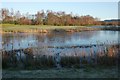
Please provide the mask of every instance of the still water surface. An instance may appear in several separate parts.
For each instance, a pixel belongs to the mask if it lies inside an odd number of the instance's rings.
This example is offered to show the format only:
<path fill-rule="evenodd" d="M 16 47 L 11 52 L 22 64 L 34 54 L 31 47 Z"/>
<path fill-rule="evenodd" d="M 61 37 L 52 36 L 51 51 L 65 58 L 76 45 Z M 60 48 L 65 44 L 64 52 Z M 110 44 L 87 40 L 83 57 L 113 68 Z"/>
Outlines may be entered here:
<path fill-rule="evenodd" d="M 38 33 L 40 34 L 36 33 L 22 33 L 6 34 L 0 34 L 0 42 L 4 42 L 4 44 L 2 45 L 0 45 L 0 49 L 11 50 L 12 48 L 15 49 L 25 48 L 32 47 L 37 47 L 41 48 L 39 47 L 55 46 L 77 46 L 82 45 L 99 44 L 103 44 L 101 43 L 110 44 L 116 44 L 120 43 L 118 41 L 118 35 L 120 32 L 118 31 L 88 31 L 86 32 L 67 33 Z"/>

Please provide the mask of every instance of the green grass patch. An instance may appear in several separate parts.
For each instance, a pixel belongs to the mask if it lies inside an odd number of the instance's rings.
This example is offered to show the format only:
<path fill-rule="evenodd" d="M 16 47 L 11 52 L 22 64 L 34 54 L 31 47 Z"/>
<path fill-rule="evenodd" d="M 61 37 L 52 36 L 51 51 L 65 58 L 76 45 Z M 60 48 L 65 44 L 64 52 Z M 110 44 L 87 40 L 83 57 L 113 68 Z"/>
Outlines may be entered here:
<path fill-rule="evenodd" d="M 0 24 L 2 25 L 2 29 L 5 31 L 14 30 L 23 30 L 36 29 L 45 29 L 49 30 L 58 29 L 71 29 L 82 28 L 86 26 L 58 26 L 44 25 L 22 25 L 8 24 Z"/>

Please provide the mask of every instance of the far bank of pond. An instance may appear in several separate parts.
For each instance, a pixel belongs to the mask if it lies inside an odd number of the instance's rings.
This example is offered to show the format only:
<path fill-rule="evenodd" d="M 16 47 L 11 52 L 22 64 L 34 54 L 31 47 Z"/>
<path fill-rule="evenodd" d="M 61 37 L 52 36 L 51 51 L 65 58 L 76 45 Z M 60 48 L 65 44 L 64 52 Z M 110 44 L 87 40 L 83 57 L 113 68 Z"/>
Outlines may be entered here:
<path fill-rule="evenodd" d="M 93 31 L 102 30 L 106 30 L 119 31 L 120 28 L 117 26 L 57 26 L 43 25 L 20 25 L 6 24 L 2 24 L 1 27 L 0 33 L 43 33 L 58 32 L 74 32 L 89 31 Z"/>
<path fill-rule="evenodd" d="M 101 30 L 97 28 L 93 28 L 84 26 L 52 26 L 46 25 L 48 26 L 42 25 L 12 25 L 8 26 L 4 24 L 3 26 L 2 24 L 2 28 L 1 33 L 43 33 L 58 32 L 75 32 L 88 31 L 99 30 Z"/>

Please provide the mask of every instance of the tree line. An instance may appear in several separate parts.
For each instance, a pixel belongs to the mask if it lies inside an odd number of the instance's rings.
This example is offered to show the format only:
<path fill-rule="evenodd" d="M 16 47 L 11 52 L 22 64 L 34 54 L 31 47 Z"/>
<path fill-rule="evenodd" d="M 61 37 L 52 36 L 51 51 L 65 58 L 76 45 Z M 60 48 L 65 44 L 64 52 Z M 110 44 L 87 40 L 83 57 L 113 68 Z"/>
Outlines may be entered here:
<path fill-rule="evenodd" d="M 28 12 L 24 14 L 20 14 L 22 13 L 19 11 L 14 11 L 12 8 L 11 10 L 4 8 L 3 7 L 0 11 L 0 22 L 3 23 L 17 24 L 24 25 L 47 25 L 62 26 L 78 26 L 93 25 L 116 25 L 119 23 L 116 21 L 108 22 L 102 21 L 101 22 L 99 18 L 94 18 L 93 16 L 87 15 L 82 16 L 76 15 L 71 14 L 73 13 L 68 14 L 63 11 L 55 12 L 51 10 L 47 10 L 46 12 L 43 10 L 36 12 L 36 14 L 29 14 Z"/>

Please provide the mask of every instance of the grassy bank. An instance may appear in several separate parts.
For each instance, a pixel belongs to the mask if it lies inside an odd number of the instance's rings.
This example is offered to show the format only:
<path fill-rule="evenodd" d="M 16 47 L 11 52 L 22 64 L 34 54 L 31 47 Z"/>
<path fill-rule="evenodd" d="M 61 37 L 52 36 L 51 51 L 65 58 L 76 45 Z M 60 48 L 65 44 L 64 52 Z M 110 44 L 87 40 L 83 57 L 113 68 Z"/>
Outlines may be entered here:
<path fill-rule="evenodd" d="M 24 29 L 22 30 L 27 29 L 46 29 L 50 30 L 55 29 L 72 29 L 81 28 L 82 27 L 82 28 L 86 26 L 57 26 L 45 25 L 21 25 L 7 24 L 2 24 L 3 31 L 4 30 L 17 30 Z"/>
<path fill-rule="evenodd" d="M 73 68 L 69 68 L 55 69 L 56 68 L 51 69 L 37 70 L 15 70 L 15 69 L 13 70 L 9 70 L 11 69 L 7 70 L 3 70 L 2 77 L 3 75 L 3 79 L 6 78 L 118 78 L 118 70 L 117 66 L 113 66 L 111 67 L 89 67 L 78 69 Z"/>
<path fill-rule="evenodd" d="M 16 32 L 14 33 L 21 32 L 38 32 L 47 33 L 52 31 L 61 32 L 61 31 L 64 32 L 62 31 L 67 32 L 74 32 L 87 31 L 94 30 L 98 30 L 98 29 L 85 26 L 58 26 L 44 25 L 21 25 L 7 24 L 3 24 L 1 25 L 2 29 L 3 34 L 4 33 L 7 32 L 5 33 L 12 32 Z"/>

